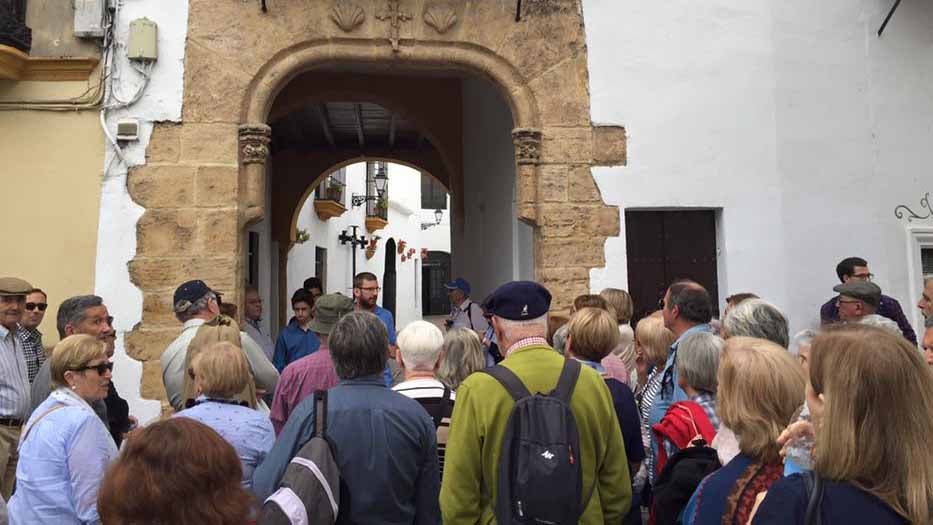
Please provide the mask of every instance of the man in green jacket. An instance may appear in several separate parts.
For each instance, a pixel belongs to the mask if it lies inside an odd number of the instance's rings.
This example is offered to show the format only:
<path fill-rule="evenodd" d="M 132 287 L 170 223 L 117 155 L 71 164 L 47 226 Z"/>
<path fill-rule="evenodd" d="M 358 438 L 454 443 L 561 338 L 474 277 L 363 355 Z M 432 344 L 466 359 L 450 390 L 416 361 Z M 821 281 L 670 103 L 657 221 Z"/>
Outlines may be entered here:
<path fill-rule="evenodd" d="M 506 424 L 514 404 L 512 397 L 498 381 L 488 374 L 474 373 L 460 385 L 450 427 L 440 499 L 444 525 L 495 523 L 498 467 Z M 571 399 L 571 407 L 579 433 L 583 497 L 588 498 L 580 524 L 621 523 L 631 504 L 631 487 L 623 441 L 610 394 L 602 378 L 594 369 L 583 366 Z M 487 302 L 496 336 L 506 357 L 501 363 L 519 377 L 530 392 L 551 392 L 555 387 L 565 359 L 547 344 L 547 318 L 551 297 L 545 288 L 535 282 L 519 281 L 505 284 L 495 291 Z"/>

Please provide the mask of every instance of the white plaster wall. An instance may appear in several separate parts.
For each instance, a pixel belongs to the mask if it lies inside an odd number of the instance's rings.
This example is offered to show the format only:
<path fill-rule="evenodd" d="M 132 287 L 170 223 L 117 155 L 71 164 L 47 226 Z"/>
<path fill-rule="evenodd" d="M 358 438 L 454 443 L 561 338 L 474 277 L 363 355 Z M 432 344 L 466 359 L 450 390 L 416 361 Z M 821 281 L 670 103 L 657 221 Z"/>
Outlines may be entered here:
<path fill-rule="evenodd" d="M 430 214 L 430 222 L 434 221 L 433 211 L 421 210 L 420 172 L 409 167 L 390 163 L 388 167 L 389 183 L 388 227 L 371 234 L 365 230 L 365 206 L 351 207 L 341 216 L 322 222 L 313 210 L 313 193 L 303 205 L 298 218 L 298 228 L 309 231 L 311 240 L 293 247 L 288 256 L 287 269 L 288 297 L 281 298 L 289 312 L 291 293 L 302 286 L 304 279 L 314 274 L 315 247 L 319 246 L 327 249 L 327 293 L 339 292 L 352 297 L 352 253 L 350 247 L 341 245 L 337 239 L 342 231 L 349 230 L 351 225 L 359 226 L 357 235 L 379 236 L 378 247 L 372 259 L 366 260 L 364 248 L 357 251 L 357 272 L 370 271 L 379 277 L 381 287 L 385 268 L 386 242 L 390 239 L 406 241 L 406 253 L 411 248 L 415 249 L 414 258 L 402 262 L 399 253 L 393 253 L 396 260 L 396 326 L 399 331 L 409 323 L 422 318 L 421 291 L 421 249 L 450 251 L 450 231 L 446 212 L 442 225 L 422 231 L 420 225 L 428 220 L 425 213 Z M 352 193 L 365 194 L 365 162 L 347 166 L 345 200 L 348 207 Z M 382 294 L 378 301 L 382 305 Z"/>
<path fill-rule="evenodd" d="M 631 0 L 584 0 L 593 122 L 625 125 L 628 133 L 628 166 L 593 169 L 605 202 L 626 208 L 695 206 L 720 209 L 720 300 L 730 293 L 753 290 L 787 311 L 794 330 L 818 324 L 819 305 L 833 295 L 836 262 L 849 255 L 865 256 L 885 293 L 898 298 L 910 318 L 921 284 L 908 270 L 906 222 L 894 218 L 894 207 L 902 202 L 916 206 L 923 193 L 932 190 L 933 136 L 933 3 L 904 2 L 880 39 L 875 34 L 892 3 L 885 0 L 845 0 L 803 1 L 730 0 L 655 2 Z M 593 291 L 610 285 L 627 287 L 624 230 L 621 236 L 606 242 L 607 267 L 591 272 Z"/>
<path fill-rule="evenodd" d="M 471 283 L 473 299 L 481 300 L 501 284 L 515 279 L 528 278 L 533 274 L 533 237 L 531 228 L 516 219 L 515 202 L 515 163 L 511 132 L 513 128 L 511 113 L 506 103 L 490 84 L 478 79 L 468 78 L 463 81 L 462 95 L 463 105 L 463 158 L 465 211 L 462 238 L 455 227 L 453 238 L 452 277 L 462 276 Z"/>
<path fill-rule="evenodd" d="M 144 210 L 132 201 L 126 189 L 127 166 L 116 159 L 113 151 L 108 144 L 106 150 L 101 200 L 95 281 L 95 293 L 102 296 L 115 319 L 114 323 L 117 334 L 113 381 L 121 395 L 129 404 L 131 413 L 143 424 L 160 415 L 160 402 L 140 398 L 141 363 L 127 356 L 124 347 L 124 337 L 142 318 L 142 293 L 130 282 L 127 264 L 135 255 L 136 243 L 135 225 Z M 139 75 L 127 64 L 125 46 L 129 21 L 145 16 L 158 24 L 159 57 L 152 72 L 152 78 L 142 98 L 134 105 L 126 109 L 108 113 L 106 122 L 111 133 L 115 134 L 116 120 L 126 117 L 141 119 L 140 140 L 127 146 L 124 150 L 128 165 L 145 164 L 145 155 L 154 121 L 181 121 L 184 47 L 187 33 L 188 5 L 187 0 L 135 0 L 120 2 L 116 23 L 117 50 L 113 75 L 113 87 L 122 98 L 129 98 L 140 83 Z"/>

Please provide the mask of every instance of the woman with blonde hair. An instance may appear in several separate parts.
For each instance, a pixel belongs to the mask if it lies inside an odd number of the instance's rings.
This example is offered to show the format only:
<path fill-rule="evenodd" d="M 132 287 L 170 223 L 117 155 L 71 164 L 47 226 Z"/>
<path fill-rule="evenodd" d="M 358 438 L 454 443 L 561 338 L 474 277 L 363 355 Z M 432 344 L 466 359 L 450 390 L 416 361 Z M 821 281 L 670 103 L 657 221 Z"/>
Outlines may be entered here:
<path fill-rule="evenodd" d="M 781 436 L 779 443 L 784 443 L 802 430 L 813 432 L 815 440 L 813 477 L 814 511 L 824 524 L 870 523 L 874 525 L 911 523 L 930 524 L 933 516 L 933 374 L 915 347 L 902 337 L 874 327 L 853 324 L 826 330 L 814 338 L 810 349 L 809 381 L 806 390 L 813 425 L 799 422 Z M 804 523 L 810 498 L 805 476 L 796 474 L 780 480 L 770 488 L 753 521 L 757 525 Z"/>
<path fill-rule="evenodd" d="M 718 374 L 718 411 L 722 424 L 733 430 L 738 438 L 740 453 L 720 469 L 704 479 L 697 488 L 683 512 L 683 525 L 746 524 L 751 515 L 756 496 L 782 477 L 783 466 L 776 439 L 804 401 L 805 378 L 799 363 L 781 346 L 767 340 L 744 337 L 732 337 L 726 341 Z"/>
<path fill-rule="evenodd" d="M 204 348 L 192 359 L 189 374 L 194 390 L 195 398 L 191 407 L 178 413 L 175 417 L 186 417 L 206 424 L 233 446 L 242 464 L 242 484 L 244 488 L 251 489 L 253 472 L 273 446 L 275 435 L 271 420 L 264 414 L 247 406 L 247 402 L 238 400 L 238 396 L 253 380 L 248 363 L 240 348 L 228 342 L 218 342 Z"/>
<path fill-rule="evenodd" d="M 620 335 L 620 340 L 618 344 L 612 351 L 603 364 L 612 368 L 615 361 L 626 368 L 627 374 L 625 380 L 618 378 L 624 383 L 632 386 L 634 382 L 635 355 L 634 342 L 635 335 L 633 328 L 630 324 L 634 309 L 634 305 L 631 295 L 624 290 L 613 288 L 605 288 L 599 294 L 606 302 L 610 311 L 615 317 Z M 614 372 L 614 377 L 619 374 Z"/>
<path fill-rule="evenodd" d="M 464 328 L 455 328 L 446 333 L 442 347 L 442 357 L 435 377 L 454 392 L 471 373 L 485 368 L 485 361 L 481 343 L 478 336 L 474 331 Z"/>
<path fill-rule="evenodd" d="M 97 496 L 99 486 L 108 466 L 117 457 L 117 449 L 108 429 L 90 405 L 107 397 L 112 368 L 104 342 L 91 335 L 72 335 L 64 339 L 55 346 L 50 359 L 51 382 L 55 389 L 36 409 L 23 429 L 19 447 L 19 460 L 16 473 L 17 483 L 16 490 L 9 502 L 9 513 L 14 523 L 98 523 Z"/>

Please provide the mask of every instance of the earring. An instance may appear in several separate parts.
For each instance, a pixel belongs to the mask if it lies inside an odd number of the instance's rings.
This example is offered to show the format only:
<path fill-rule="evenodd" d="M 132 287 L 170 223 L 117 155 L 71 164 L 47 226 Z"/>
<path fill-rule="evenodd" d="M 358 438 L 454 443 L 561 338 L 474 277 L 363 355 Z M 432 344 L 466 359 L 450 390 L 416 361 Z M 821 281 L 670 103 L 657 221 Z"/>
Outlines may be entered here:
<path fill-rule="evenodd" d="M 77 389 L 76 388 L 76 385 L 72 384 L 71 386 L 70 384 L 70 388 L 73 390 Z"/>

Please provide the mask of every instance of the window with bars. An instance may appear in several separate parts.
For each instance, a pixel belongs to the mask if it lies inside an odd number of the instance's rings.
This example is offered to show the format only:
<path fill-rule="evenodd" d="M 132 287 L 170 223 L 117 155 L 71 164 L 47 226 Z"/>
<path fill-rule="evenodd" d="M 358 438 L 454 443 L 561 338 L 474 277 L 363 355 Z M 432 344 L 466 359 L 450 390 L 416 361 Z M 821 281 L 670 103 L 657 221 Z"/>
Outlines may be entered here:
<path fill-rule="evenodd" d="M 388 221 L 388 214 L 387 214 L 389 194 L 389 186 L 387 181 L 384 190 L 383 194 L 380 198 L 376 188 L 375 177 L 380 171 L 387 174 L 387 163 L 383 161 L 372 161 L 367 162 L 366 185 L 366 193 L 367 197 L 374 197 L 366 201 L 366 217 L 378 217 Z"/>
<path fill-rule="evenodd" d="M 926 248 L 921 248 L 921 255 L 922 275 L 933 275 L 933 247 Z"/>
<path fill-rule="evenodd" d="M 317 187 L 315 197 L 316 200 L 330 200 L 344 205 L 346 182 L 346 168 L 342 168 L 332 173 L 323 180 Z"/>
<path fill-rule="evenodd" d="M 421 208 L 434 210 L 439 209 L 443 210 L 447 208 L 447 192 L 443 185 L 430 175 L 421 173 Z"/>

